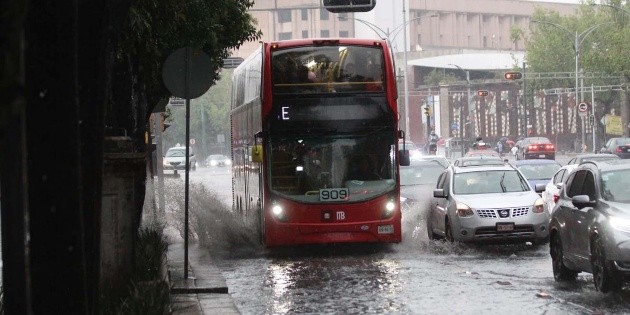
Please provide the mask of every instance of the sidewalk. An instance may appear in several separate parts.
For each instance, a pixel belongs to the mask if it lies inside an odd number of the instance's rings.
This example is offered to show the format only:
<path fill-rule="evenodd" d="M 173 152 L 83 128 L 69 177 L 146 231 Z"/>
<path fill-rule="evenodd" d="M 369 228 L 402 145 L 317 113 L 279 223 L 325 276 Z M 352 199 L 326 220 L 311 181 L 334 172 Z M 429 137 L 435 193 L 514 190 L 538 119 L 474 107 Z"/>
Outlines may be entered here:
<path fill-rule="evenodd" d="M 183 238 L 169 245 L 167 257 L 169 280 L 171 288 L 172 308 L 172 313 L 177 315 L 240 314 L 228 290 L 225 279 L 222 275 L 220 270 L 215 266 L 206 250 L 195 243 L 189 244 L 188 253 L 189 260 L 188 273 L 188 279 L 184 279 L 184 261 L 185 251 Z"/>

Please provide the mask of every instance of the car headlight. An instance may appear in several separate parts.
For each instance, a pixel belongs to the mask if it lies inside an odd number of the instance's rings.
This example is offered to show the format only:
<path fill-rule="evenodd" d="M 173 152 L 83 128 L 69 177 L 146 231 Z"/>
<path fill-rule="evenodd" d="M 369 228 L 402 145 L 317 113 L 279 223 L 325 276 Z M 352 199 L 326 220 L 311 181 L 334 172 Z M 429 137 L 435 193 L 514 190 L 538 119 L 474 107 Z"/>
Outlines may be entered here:
<path fill-rule="evenodd" d="M 463 203 L 458 202 L 457 204 L 456 202 L 456 211 L 458 216 L 461 217 L 470 217 L 474 215 L 474 213 L 472 209 L 467 205 Z"/>
<path fill-rule="evenodd" d="M 168 160 L 164 159 L 163 162 L 163 166 L 168 166 L 171 164 L 169 164 Z"/>
<path fill-rule="evenodd" d="M 543 202 L 542 198 L 538 198 L 535 202 L 533 206 L 533 212 L 536 213 L 543 213 L 544 211 L 544 200 Z"/>
<path fill-rule="evenodd" d="M 231 160 L 226 160 L 225 163 L 225 165 L 229 165 L 228 166 L 232 164 Z"/>
<path fill-rule="evenodd" d="M 217 165 L 217 161 L 215 160 L 211 160 L 210 163 L 211 166 L 216 166 Z"/>
<path fill-rule="evenodd" d="M 629 233 L 630 233 L 630 220 L 628 219 L 616 217 L 611 217 L 609 218 L 610 224 L 614 229 L 624 232 Z"/>

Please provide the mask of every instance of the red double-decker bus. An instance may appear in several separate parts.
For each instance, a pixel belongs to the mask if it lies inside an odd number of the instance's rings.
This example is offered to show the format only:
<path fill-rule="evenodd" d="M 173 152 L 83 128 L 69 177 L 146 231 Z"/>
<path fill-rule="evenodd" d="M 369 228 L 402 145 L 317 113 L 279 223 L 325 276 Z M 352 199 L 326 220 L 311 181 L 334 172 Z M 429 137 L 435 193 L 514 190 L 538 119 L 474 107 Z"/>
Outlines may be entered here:
<path fill-rule="evenodd" d="M 408 151 L 398 151 L 398 139 L 405 136 L 398 128 L 397 95 L 392 55 L 386 40 L 346 39 L 304 39 L 264 43 L 234 71 L 231 118 L 231 139 L 233 166 L 233 210 L 242 215 L 245 221 L 257 231 L 266 246 L 301 244 L 369 242 L 401 242 L 401 220 L 398 166 L 408 164 Z"/>

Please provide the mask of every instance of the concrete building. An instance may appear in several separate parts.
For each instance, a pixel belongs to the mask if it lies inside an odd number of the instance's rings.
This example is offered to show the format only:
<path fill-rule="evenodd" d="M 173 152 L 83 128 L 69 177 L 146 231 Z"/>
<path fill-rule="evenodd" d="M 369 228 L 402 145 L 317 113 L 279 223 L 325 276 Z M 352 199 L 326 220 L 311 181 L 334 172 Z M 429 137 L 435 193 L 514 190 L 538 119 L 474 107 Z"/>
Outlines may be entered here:
<path fill-rule="evenodd" d="M 359 13 L 331 13 L 322 7 L 322 0 L 257 0 L 251 11 L 263 33 L 262 41 L 269 41 L 300 38 L 323 37 L 387 38 L 395 51 L 400 93 L 399 108 L 401 115 L 401 127 L 407 131 L 413 141 L 422 143 L 428 131 L 420 104 L 439 104 L 440 99 L 447 105 L 435 111 L 430 125 L 440 134 L 456 136 L 460 131 L 452 131 L 453 120 L 462 122 L 468 118 L 464 114 L 452 112 L 450 104 L 444 102 L 451 95 L 442 88 L 425 88 L 423 81 L 428 72 L 438 68 L 455 75 L 460 75 L 465 83 L 467 70 L 471 78 L 485 75 L 488 71 L 509 69 L 523 62 L 525 44 L 524 40 L 532 15 L 537 8 L 556 11 L 561 15 L 573 15 L 579 7 L 575 0 L 560 1 L 508 0 L 378 0 L 375 8 L 369 12 Z M 237 57 L 246 57 L 258 47 L 259 43 L 247 43 L 233 54 Z M 519 120 L 510 129 L 523 129 L 528 120 Z M 488 66 L 488 59 L 502 60 L 501 65 L 494 68 Z M 476 124 L 483 124 L 485 120 L 478 120 Z M 502 130 L 495 130 L 495 134 L 502 134 Z M 509 64 L 509 60 L 514 60 L 514 64 Z"/>

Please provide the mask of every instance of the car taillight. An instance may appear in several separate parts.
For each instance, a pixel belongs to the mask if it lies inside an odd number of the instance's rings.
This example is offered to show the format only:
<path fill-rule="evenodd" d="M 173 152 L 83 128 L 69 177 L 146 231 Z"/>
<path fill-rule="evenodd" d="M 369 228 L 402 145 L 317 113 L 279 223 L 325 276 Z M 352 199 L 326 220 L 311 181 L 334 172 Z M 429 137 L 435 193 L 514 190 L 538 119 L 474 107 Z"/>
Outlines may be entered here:
<path fill-rule="evenodd" d="M 558 203 L 557 202 L 559 199 L 559 195 L 555 194 L 554 193 L 553 198 L 554 203 Z"/>
<path fill-rule="evenodd" d="M 554 148 L 555 148 L 553 144 L 546 144 L 545 147 L 546 150 L 554 150 Z"/>
<path fill-rule="evenodd" d="M 534 145 L 529 145 L 528 147 L 528 151 L 536 151 L 538 148 L 538 146 Z"/>
<path fill-rule="evenodd" d="M 621 147 L 619 146 L 617 146 L 615 150 L 616 153 L 621 153 L 622 151 Z"/>

